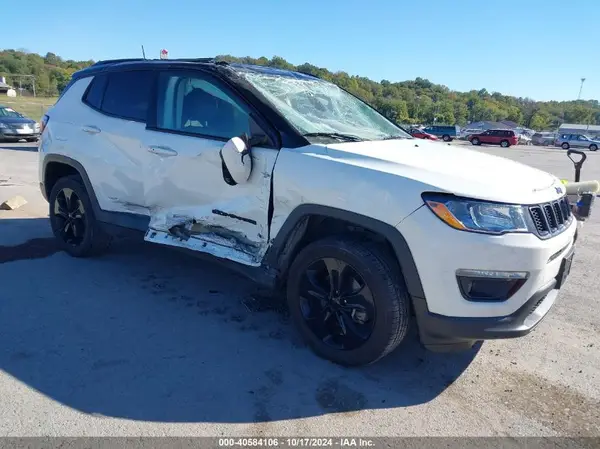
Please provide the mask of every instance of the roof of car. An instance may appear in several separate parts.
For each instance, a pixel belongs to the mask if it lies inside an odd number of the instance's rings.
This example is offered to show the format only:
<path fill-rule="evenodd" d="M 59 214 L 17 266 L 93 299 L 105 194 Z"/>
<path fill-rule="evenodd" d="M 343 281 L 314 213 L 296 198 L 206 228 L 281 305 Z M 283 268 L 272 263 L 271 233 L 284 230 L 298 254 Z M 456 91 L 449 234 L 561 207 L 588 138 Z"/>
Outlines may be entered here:
<path fill-rule="evenodd" d="M 138 65 L 146 67 L 158 67 L 162 66 L 173 67 L 180 67 L 200 66 L 206 70 L 222 70 L 226 68 L 235 72 L 247 72 L 268 75 L 286 77 L 297 79 L 314 80 L 319 78 L 312 75 L 294 71 L 272 67 L 256 65 L 235 63 L 230 63 L 212 58 L 204 58 L 156 59 L 131 58 L 127 59 L 102 60 L 86 68 L 76 72 L 76 77 L 86 76 L 86 75 L 114 67 L 127 68 L 134 67 Z"/>
<path fill-rule="evenodd" d="M 300 72 L 277 68 L 273 67 L 256 65 L 244 64 L 239 64 L 229 64 L 230 67 L 236 71 L 241 72 L 250 72 L 268 75 L 288 77 L 298 79 L 319 79 L 312 75 Z"/>

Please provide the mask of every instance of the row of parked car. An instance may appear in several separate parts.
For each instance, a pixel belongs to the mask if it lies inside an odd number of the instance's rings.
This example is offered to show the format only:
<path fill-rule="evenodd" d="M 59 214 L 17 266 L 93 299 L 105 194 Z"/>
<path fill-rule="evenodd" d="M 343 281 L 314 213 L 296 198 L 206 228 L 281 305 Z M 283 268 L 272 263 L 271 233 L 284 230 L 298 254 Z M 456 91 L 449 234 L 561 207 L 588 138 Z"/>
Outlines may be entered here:
<path fill-rule="evenodd" d="M 448 142 L 454 139 L 468 140 L 471 144 L 476 145 L 486 144 L 499 145 L 506 148 L 516 144 L 527 145 L 556 146 L 564 149 L 575 148 L 585 148 L 591 151 L 597 151 L 600 146 L 600 138 L 576 133 L 569 133 L 535 132 L 531 131 L 518 133 L 510 129 L 490 129 L 486 130 L 476 129 L 461 129 L 457 126 L 430 126 L 428 127 L 413 127 L 409 129 L 409 133 L 414 137 L 422 139 L 435 140 L 441 140 Z"/>
<path fill-rule="evenodd" d="M 600 146 L 600 138 L 590 137 L 584 134 L 572 133 L 567 133 L 565 134 L 559 134 L 555 140 L 553 145 L 562 147 L 563 149 L 576 148 L 585 148 L 591 151 L 597 151 Z"/>
<path fill-rule="evenodd" d="M 484 130 L 477 129 L 473 130 L 468 129 L 459 131 L 458 127 L 433 126 L 424 128 L 411 128 L 409 131 L 412 136 L 418 138 L 432 140 L 439 140 L 441 134 L 441 139 L 447 142 L 456 138 L 460 139 L 469 140 L 473 145 L 490 144 L 495 144 L 506 147 L 520 143 L 519 138 L 513 130 L 496 129 Z"/>
<path fill-rule="evenodd" d="M 575 148 L 586 148 L 592 151 L 597 151 L 600 146 L 600 137 L 585 135 L 587 134 L 575 133 L 536 132 L 532 137 L 532 144 L 542 146 L 556 146 L 564 149 Z"/>

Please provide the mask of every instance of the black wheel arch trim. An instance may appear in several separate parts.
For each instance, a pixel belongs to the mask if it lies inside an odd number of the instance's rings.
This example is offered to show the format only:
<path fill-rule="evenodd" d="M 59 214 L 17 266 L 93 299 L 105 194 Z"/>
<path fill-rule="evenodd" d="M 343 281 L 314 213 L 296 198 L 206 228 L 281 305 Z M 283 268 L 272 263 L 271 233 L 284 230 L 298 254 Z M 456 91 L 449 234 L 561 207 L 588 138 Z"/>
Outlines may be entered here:
<path fill-rule="evenodd" d="M 146 231 L 151 217 L 138 214 L 106 211 L 101 208 L 97 199 L 94 188 L 84 167 L 77 161 L 67 156 L 56 154 L 46 154 L 44 158 L 42 175 L 43 179 L 40 185 L 44 197 L 48 200 L 51 193 L 45 179 L 48 164 L 53 163 L 58 163 L 70 166 L 78 172 L 83 182 L 90 200 L 95 217 L 100 222 L 126 228 L 142 231 Z"/>
<path fill-rule="evenodd" d="M 376 233 L 385 238 L 391 245 L 401 269 L 409 294 L 413 297 L 424 298 L 423 287 L 411 252 L 408 243 L 398 229 L 391 225 L 374 218 L 345 210 L 317 204 L 304 204 L 297 207 L 291 212 L 275 237 L 264 258 L 264 265 L 275 268 L 284 276 L 291 263 L 291 258 L 294 248 L 298 245 L 306 230 L 308 219 L 312 216 L 319 216 L 342 220 Z"/>

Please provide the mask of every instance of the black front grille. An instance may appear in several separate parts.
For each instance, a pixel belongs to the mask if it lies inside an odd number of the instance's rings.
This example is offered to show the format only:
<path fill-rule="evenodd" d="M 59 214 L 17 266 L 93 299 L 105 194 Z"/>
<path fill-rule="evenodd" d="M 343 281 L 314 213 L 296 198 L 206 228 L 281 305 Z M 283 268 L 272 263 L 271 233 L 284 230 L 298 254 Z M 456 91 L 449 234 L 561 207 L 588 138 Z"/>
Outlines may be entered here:
<path fill-rule="evenodd" d="M 560 232 L 571 223 L 572 219 L 571 209 L 566 196 L 558 200 L 552 202 L 528 207 L 537 233 L 541 237 L 547 237 L 556 234 Z"/>

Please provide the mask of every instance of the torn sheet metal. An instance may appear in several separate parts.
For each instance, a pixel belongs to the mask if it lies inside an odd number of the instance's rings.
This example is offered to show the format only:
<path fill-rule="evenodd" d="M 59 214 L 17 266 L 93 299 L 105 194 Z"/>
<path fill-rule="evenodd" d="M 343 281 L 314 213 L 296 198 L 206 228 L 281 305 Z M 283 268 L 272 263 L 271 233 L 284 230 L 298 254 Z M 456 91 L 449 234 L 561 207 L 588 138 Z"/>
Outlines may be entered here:
<path fill-rule="evenodd" d="M 198 251 L 214 255 L 214 256 L 251 266 L 260 266 L 261 262 L 255 255 L 249 254 L 241 251 L 234 240 L 228 240 L 215 234 L 203 234 L 201 238 L 193 235 L 187 239 L 179 238 L 167 232 L 150 229 L 146 233 L 144 240 L 148 242 L 183 248 L 194 251 Z"/>
<path fill-rule="evenodd" d="M 186 248 L 191 250 L 207 252 L 216 256 L 232 260 L 249 265 L 258 265 L 262 255 L 264 246 L 262 242 L 249 239 L 239 228 L 246 225 L 257 226 L 256 221 L 248 219 L 239 220 L 244 217 L 214 209 L 208 212 L 204 208 L 185 208 L 185 213 L 173 213 L 172 209 L 153 213 L 148 231 L 144 240 L 151 242 Z M 219 225 L 223 217 L 229 220 L 228 226 Z M 194 211 L 196 215 L 191 215 Z M 242 225 L 237 224 L 241 221 Z"/>
<path fill-rule="evenodd" d="M 148 132 L 152 139 L 148 146 L 168 146 L 176 150 L 177 156 L 165 157 L 148 152 L 148 160 L 144 167 L 145 198 L 150 218 L 149 230 L 145 237 L 146 241 L 200 251 L 248 265 L 258 266 L 268 246 L 269 225 L 268 218 L 271 189 L 271 178 L 278 151 L 256 147 L 252 149 L 252 172 L 246 182 L 234 185 L 228 184 L 224 179 L 220 154 L 223 142 L 172 134 Z"/>

